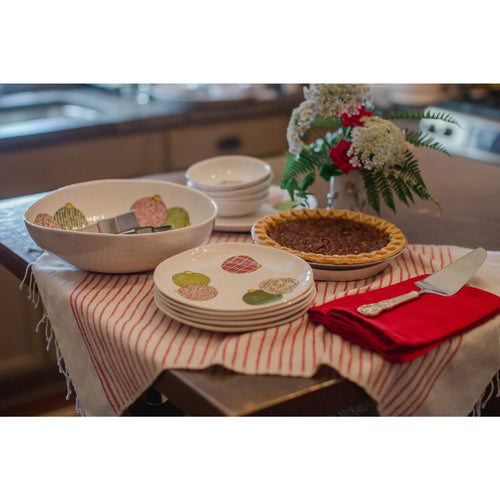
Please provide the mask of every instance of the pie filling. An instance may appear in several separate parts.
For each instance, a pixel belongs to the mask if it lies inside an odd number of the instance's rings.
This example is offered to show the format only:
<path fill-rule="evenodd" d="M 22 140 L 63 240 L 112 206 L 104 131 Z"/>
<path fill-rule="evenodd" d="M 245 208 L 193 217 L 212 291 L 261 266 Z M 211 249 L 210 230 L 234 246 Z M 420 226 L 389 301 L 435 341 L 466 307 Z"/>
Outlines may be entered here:
<path fill-rule="evenodd" d="M 302 209 L 282 212 L 259 219 L 252 228 L 252 237 L 257 244 L 274 247 L 294 254 L 309 262 L 324 264 L 342 265 L 347 264 L 368 264 L 382 261 L 403 251 L 406 245 L 406 239 L 401 231 L 394 225 L 383 219 L 365 214 L 348 210 L 320 209 Z"/>
<path fill-rule="evenodd" d="M 282 222 L 270 229 L 268 233 L 271 238 L 282 246 L 303 252 L 325 255 L 352 255 L 371 252 L 382 249 L 389 243 L 390 239 L 386 233 L 365 223 L 339 218 L 311 218 L 306 221 L 302 220 L 291 220 Z"/>

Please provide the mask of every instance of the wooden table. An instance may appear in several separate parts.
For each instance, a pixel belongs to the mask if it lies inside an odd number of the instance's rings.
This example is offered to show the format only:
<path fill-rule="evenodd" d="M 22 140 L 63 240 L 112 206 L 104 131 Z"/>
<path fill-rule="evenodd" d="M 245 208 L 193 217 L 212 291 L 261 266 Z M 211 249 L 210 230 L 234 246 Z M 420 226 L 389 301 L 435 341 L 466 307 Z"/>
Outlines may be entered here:
<path fill-rule="evenodd" d="M 147 391 L 127 413 L 133 415 L 162 413 L 159 394 L 165 395 L 170 403 L 182 413 L 189 415 L 287 415 L 293 416 L 342 415 L 376 415 L 375 403 L 360 387 L 342 377 L 332 368 L 323 366 L 313 378 L 241 375 L 218 366 L 200 371 L 182 370 L 166 370 L 158 378 L 151 389 Z M 0 228 L 0 263 L 20 280 L 24 278 L 29 264 L 35 262 L 40 253 L 39 249 L 27 232 L 23 219 L 24 210 L 44 194 L 35 194 L 0 201 L 0 214 L 2 221 Z M 184 176 L 181 171 L 154 176 L 154 178 L 183 183 Z"/>

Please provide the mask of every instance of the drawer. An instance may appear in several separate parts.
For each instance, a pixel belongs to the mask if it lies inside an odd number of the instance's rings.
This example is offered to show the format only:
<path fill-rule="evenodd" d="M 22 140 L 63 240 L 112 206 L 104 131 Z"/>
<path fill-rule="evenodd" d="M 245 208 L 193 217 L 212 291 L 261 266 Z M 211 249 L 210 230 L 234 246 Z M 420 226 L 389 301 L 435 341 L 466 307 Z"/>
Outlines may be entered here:
<path fill-rule="evenodd" d="M 186 127 L 169 131 L 165 136 L 167 144 L 168 158 L 165 170 L 175 170 L 185 168 L 196 162 L 210 157 L 228 154 L 237 155 L 246 155 L 260 157 L 281 154 L 287 149 L 286 132 L 290 114 L 283 115 L 249 120 L 236 121 L 210 125 Z"/>

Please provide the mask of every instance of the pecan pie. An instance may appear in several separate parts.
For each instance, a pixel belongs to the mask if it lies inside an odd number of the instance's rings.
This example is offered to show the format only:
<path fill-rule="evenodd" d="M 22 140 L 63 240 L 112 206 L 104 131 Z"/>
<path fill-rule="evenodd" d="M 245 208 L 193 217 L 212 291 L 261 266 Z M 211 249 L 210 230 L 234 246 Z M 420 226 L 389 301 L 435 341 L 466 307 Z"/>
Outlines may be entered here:
<path fill-rule="evenodd" d="M 406 240 L 403 234 L 396 226 L 380 218 L 348 210 L 320 209 L 291 210 L 267 216 L 257 221 L 252 228 L 252 235 L 255 242 L 261 245 L 274 247 L 294 254 L 312 263 L 341 265 L 368 264 L 379 262 L 400 253 L 406 247 Z"/>

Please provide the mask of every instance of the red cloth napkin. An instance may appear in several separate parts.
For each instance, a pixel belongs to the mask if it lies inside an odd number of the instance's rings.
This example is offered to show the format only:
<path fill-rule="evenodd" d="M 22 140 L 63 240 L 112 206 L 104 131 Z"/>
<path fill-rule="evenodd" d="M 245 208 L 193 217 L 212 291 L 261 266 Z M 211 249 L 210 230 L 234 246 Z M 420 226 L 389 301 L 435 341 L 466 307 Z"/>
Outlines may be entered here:
<path fill-rule="evenodd" d="M 414 283 L 429 275 L 422 275 L 390 286 L 365 293 L 346 296 L 309 309 L 310 320 L 323 324 L 336 334 L 366 350 L 374 351 L 392 362 L 406 362 L 424 354 L 452 336 L 464 333 L 493 317 L 500 312 L 500 297 L 475 287 L 465 286 L 454 295 L 449 297 L 426 293 L 416 299 L 384 312 L 375 317 L 366 317 L 357 312 L 358 306 L 390 298 L 419 289 Z"/>

